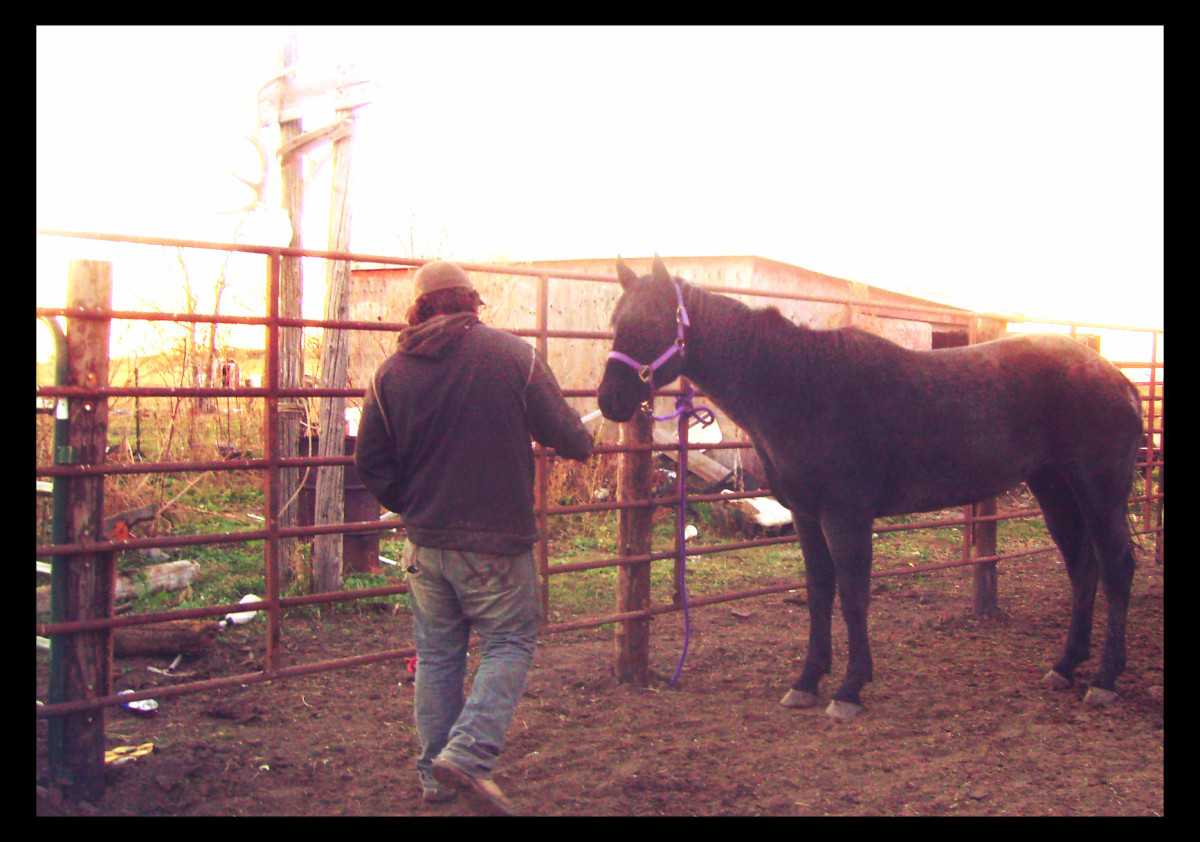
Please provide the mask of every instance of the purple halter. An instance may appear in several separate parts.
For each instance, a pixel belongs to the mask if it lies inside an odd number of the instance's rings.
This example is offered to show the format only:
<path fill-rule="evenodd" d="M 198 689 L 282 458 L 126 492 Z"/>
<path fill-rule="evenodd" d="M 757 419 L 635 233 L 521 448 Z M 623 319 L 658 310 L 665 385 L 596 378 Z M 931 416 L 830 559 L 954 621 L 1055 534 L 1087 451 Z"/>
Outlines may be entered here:
<path fill-rule="evenodd" d="M 626 354 L 615 351 L 609 353 L 608 358 L 620 361 L 634 368 L 642 382 L 648 383 L 652 397 L 654 388 L 653 379 L 653 374 L 676 353 L 684 355 L 686 346 L 684 329 L 690 326 L 688 314 L 683 301 L 681 289 L 678 281 L 672 280 L 677 299 L 676 321 L 677 329 L 677 335 L 673 344 L 656 359 L 652 362 L 644 365 Z"/>

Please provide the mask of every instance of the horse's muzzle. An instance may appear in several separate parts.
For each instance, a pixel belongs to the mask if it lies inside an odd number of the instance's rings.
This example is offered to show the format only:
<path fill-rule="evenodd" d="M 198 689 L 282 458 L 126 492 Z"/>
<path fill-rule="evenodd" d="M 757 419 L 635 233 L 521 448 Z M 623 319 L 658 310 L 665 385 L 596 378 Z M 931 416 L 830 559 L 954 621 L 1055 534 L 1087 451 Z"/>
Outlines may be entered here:
<path fill-rule="evenodd" d="M 611 370 L 606 371 L 598 389 L 598 405 L 604 417 L 611 421 L 622 423 L 630 421 L 644 399 L 645 384 L 638 380 L 631 369 L 628 373 L 623 371 L 618 375 Z M 628 379 L 629 383 L 621 382 Z"/>
<path fill-rule="evenodd" d="M 604 417 L 609 420 L 620 423 L 624 423 L 631 420 L 639 404 L 634 403 L 627 406 L 612 394 L 606 395 L 602 393 L 598 399 L 600 409 Z"/>

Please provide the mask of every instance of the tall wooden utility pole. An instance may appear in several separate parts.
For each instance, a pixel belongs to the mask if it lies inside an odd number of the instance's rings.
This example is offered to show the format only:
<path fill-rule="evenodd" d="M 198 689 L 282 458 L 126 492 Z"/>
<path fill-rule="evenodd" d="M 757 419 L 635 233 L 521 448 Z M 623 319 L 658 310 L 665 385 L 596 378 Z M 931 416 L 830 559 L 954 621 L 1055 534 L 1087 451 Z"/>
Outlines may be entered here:
<path fill-rule="evenodd" d="M 334 141 L 334 167 L 328 250 L 333 251 L 348 251 L 350 226 L 349 183 L 352 142 L 353 108 L 337 111 L 339 122 L 349 121 L 351 129 L 346 136 Z M 342 523 L 344 518 L 344 467 L 339 465 L 322 465 L 317 468 L 314 525 Z M 343 561 L 343 537 L 339 534 L 314 536 L 313 545 L 313 591 L 319 593 L 340 589 Z M 325 327 L 322 348 L 322 386 L 340 389 L 346 385 L 348 361 L 348 337 L 345 330 Z M 345 449 L 345 397 L 327 396 L 322 399 L 320 415 L 320 456 L 342 456 Z M 325 320 L 341 320 L 347 318 L 349 299 L 349 267 L 347 261 L 331 260 L 327 262 L 327 291 Z"/>
<path fill-rule="evenodd" d="M 332 107 L 338 117 L 335 124 L 281 139 L 280 155 L 285 164 L 309 146 L 327 142 L 333 142 L 334 180 L 330 221 L 329 250 L 346 251 L 349 247 L 350 206 L 348 193 L 354 110 L 370 101 L 369 82 L 362 70 L 353 64 L 321 69 L 301 68 L 296 61 L 289 73 L 282 74 L 259 91 L 260 114 L 265 106 L 277 114 L 282 128 L 290 121 L 299 121 L 303 112 L 319 106 Z M 342 523 L 344 507 L 344 470 L 339 466 L 322 466 L 317 469 L 315 525 Z M 342 536 L 318 536 L 313 543 L 313 591 L 322 592 L 340 588 L 342 561 Z M 320 413 L 320 456 L 344 455 L 344 397 L 323 398 Z M 322 386 L 341 389 L 346 385 L 347 349 L 343 331 L 325 329 L 322 359 Z M 327 271 L 328 289 L 325 312 L 326 319 L 346 318 L 348 269 L 345 261 L 329 261 Z"/>
<path fill-rule="evenodd" d="M 304 192 L 302 170 L 303 156 L 297 153 L 281 161 L 283 205 L 288 214 L 293 229 L 289 247 L 302 248 L 302 215 Z M 280 342 L 278 384 L 280 388 L 300 388 L 303 383 L 304 366 L 303 349 L 303 328 L 282 326 L 279 331 Z M 305 402 L 297 397 L 278 400 L 276 440 L 281 456 L 293 457 L 299 454 L 300 425 L 305 412 Z M 283 318 L 301 318 L 303 291 L 302 258 L 285 256 L 281 262 L 279 313 Z M 297 526 L 298 522 L 298 493 L 302 471 L 288 468 L 275 473 L 276 490 L 274 498 L 279 505 L 278 524 L 281 528 Z M 298 540 L 291 538 L 279 540 L 280 573 L 286 583 L 295 579 Z M 301 119 L 298 115 L 291 119 L 280 119 L 280 149 L 287 149 L 303 132 Z M 280 52 L 281 71 L 286 72 L 299 65 L 297 36 L 291 33 Z M 281 81 L 287 90 L 287 76 Z"/>

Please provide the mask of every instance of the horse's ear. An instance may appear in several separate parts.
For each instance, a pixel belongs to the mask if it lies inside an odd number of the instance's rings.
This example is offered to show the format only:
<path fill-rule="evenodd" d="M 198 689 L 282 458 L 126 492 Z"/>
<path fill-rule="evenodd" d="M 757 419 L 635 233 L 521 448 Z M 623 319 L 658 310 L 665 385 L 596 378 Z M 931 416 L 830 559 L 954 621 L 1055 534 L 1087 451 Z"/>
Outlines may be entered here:
<path fill-rule="evenodd" d="M 652 266 L 652 277 L 658 280 L 663 280 L 670 281 L 671 277 L 669 272 L 661 259 L 656 252 Z"/>
<path fill-rule="evenodd" d="M 619 255 L 618 257 L 616 267 L 618 279 L 623 287 L 628 288 L 630 284 L 637 280 L 637 276 L 635 272 L 626 265 Z"/>

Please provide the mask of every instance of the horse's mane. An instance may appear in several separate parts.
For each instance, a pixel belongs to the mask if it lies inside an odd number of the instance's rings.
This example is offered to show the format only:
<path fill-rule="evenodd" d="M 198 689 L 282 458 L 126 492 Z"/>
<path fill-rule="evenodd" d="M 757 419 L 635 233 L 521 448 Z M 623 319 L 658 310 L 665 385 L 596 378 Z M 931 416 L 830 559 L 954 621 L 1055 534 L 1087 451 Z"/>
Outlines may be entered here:
<path fill-rule="evenodd" d="M 808 357 L 829 355 L 837 358 L 867 361 L 885 356 L 899 347 L 889 340 L 856 327 L 816 328 L 790 320 L 775 306 L 753 307 L 735 299 L 684 282 L 685 300 L 690 296 L 693 303 L 689 306 L 718 325 L 727 325 L 730 329 L 718 331 L 722 342 L 737 347 L 739 354 L 765 354 L 778 359 L 800 355 Z"/>

